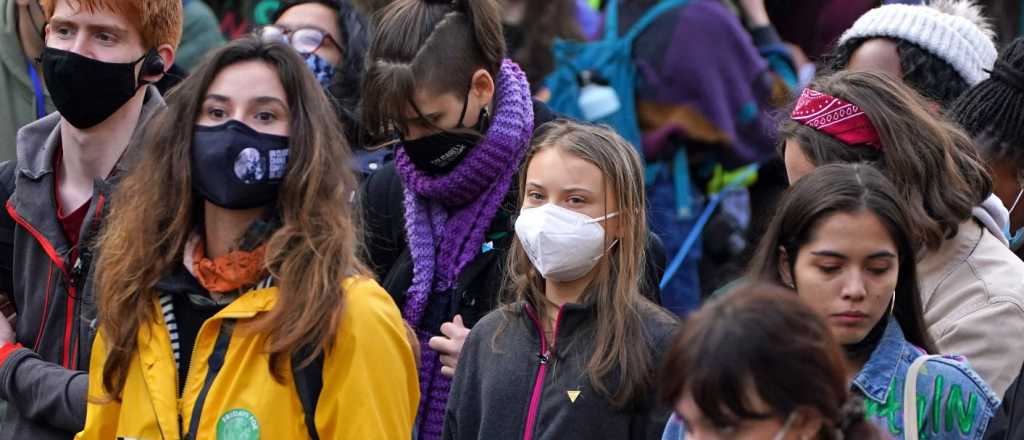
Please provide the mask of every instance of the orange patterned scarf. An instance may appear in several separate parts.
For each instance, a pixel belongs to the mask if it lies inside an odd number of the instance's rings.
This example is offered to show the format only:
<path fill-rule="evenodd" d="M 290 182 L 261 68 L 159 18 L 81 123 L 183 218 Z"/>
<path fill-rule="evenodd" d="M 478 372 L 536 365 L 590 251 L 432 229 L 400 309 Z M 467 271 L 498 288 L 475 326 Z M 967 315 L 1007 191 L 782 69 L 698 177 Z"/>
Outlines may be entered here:
<path fill-rule="evenodd" d="M 205 241 L 200 238 L 197 242 L 192 253 L 191 269 L 193 274 L 203 287 L 212 292 L 222 293 L 235 292 L 243 288 L 257 284 L 260 280 L 265 271 L 264 264 L 266 245 L 264 244 L 248 252 L 240 250 L 232 251 L 225 255 L 213 259 L 205 258 Z"/>

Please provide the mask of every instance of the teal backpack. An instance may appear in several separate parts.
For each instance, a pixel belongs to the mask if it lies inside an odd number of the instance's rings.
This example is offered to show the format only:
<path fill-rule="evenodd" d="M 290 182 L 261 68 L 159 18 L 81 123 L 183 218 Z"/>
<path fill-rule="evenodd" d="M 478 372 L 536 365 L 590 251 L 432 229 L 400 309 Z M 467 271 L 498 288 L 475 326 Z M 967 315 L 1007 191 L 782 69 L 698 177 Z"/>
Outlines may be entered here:
<path fill-rule="evenodd" d="M 637 70 L 632 58 L 632 46 L 635 39 L 660 15 L 672 9 L 686 4 L 690 0 L 663 0 L 649 10 L 621 37 L 618 31 L 618 15 L 619 0 L 610 0 L 606 8 L 604 36 L 599 40 L 591 42 L 580 42 L 557 39 L 554 44 L 555 69 L 544 81 L 551 94 L 548 104 L 553 111 L 565 116 L 588 122 L 609 125 L 639 150 L 641 146 L 641 135 L 636 115 L 635 92 L 637 81 Z"/>

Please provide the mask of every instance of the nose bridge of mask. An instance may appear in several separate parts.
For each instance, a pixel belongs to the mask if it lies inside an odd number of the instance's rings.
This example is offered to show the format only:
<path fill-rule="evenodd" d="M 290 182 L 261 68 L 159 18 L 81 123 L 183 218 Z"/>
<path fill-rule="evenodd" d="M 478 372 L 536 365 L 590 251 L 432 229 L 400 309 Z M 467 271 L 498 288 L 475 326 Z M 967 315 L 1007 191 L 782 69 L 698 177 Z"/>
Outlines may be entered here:
<path fill-rule="evenodd" d="M 589 217 L 588 215 L 560 206 L 554 203 L 549 202 L 541 206 L 532 208 L 525 208 L 520 212 L 525 212 L 529 210 L 537 210 L 550 211 L 554 218 L 560 220 L 561 223 L 576 225 L 586 225 L 595 224 L 613 217 L 618 213 L 612 213 L 602 217 L 596 218 Z"/>

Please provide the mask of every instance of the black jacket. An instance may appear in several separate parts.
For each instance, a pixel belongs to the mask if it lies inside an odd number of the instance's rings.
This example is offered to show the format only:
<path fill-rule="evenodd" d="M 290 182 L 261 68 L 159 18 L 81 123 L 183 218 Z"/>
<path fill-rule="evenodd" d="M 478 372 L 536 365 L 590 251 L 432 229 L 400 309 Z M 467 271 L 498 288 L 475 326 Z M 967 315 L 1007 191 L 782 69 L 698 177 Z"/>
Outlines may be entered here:
<path fill-rule="evenodd" d="M 532 427 L 531 439 L 660 439 L 671 410 L 654 405 L 654 387 L 646 393 L 644 400 L 617 409 L 591 385 L 584 368 L 595 348 L 594 328 L 597 318 L 593 304 L 569 304 L 564 306 L 555 325 L 555 349 L 551 350 L 543 340 L 540 322 L 533 308 L 523 303 L 495 311 L 478 323 L 471 333 L 463 349 L 446 412 L 443 438 L 447 440 L 506 439 L 522 439 L 527 428 Z M 655 372 L 677 326 L 676 317 L 646 302 L 640 307 L 647 340 L 636 342 L 649 348 L 652 358 L 651 373 Z"/>
<path fill-rule="evenodd" d="M 521 201 L 514 187 L 506 197 L 485 236 L 493 249 L 480 254 L 464 268 L 458 277 L 455 290 L 447 292 L 435 292 L 431 297 L 419 328 L 440 335 L 440 325 L 450 320 L 457 314 L 461 314 L 465 325 L 471 327 L 498 305 L 505 277 L 506 257 L 514 236 L 514 223 Z M 381 284 L 394 299 L 400 309 L 404 306 L 407 290 L 412 286 L 413 262 L 406 240 L 403 198 L 403 185 L 395 166 L 392 162 L 364 180 L 361 199 L 368 261 Z M 660 303 L 660 293 L 656 285 L 665 267 L 665 252 L 660 242 L 651 234 L 649 249 L 648 287 L 644 291 L 655 302 Z M 556 119 L 556 115 L 542 103 L 534 101 L 535 130 L 545 123 Z"/>
<path fill-rule="evenodd" d="M 998 412 L 990 421 L 987 429 L 983 437 L 984 440 L 1013 440 L 1024 439 L 1024 385 L 1020 375 L 1006 392 Z M 1020 374 L 1024 377 L 1024 367 Z"/>

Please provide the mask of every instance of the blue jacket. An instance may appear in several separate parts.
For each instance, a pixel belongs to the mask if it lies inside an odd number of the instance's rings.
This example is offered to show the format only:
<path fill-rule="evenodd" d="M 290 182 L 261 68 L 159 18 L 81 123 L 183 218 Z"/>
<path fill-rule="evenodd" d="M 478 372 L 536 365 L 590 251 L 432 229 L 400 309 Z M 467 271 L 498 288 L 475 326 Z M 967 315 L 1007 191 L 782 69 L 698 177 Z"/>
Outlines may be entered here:
<path fill-rule="evenodd" d="M 962 357 L 946 356 L 928 361 L 918 377 L 917 396 L 919 427 L 922 438 L 935 439 L 980 439 L 999 404 L 999 399 L 980 377 L 974 372 Z M 926 353 L 909 343 L 905 338 L 903 331 L 895 320 L 890 320 L 882 339 L 863 368 L 854 379 L 853 388 L 865 397 L 868 417 L 882 430 L 895 437 L 902 439 L 903 427 L 903 388 L 907 371 L 914 360 Z"/>
<path fill-rule="evenodd" d="M 922 439 L 938 440 L 965 439 L 981 439 L 999 404 L 999 399 L 970 367 L 963 358 L 951 356 L 929 360 L 918 376 L 919 431 Z M 915 359 L 926 352 L 907 342 L 901 327 L 891 319 L 881 340 L 865 365 L 853 380 L 852 388 L 864 397 L 868 417 L 880 430 L 898 439 L 903 439 L 903 386 L 907 371 Z M 666 427 L 662 440 L 680 440 L 686 435 L 679 417 L 673 416 Z"/>

